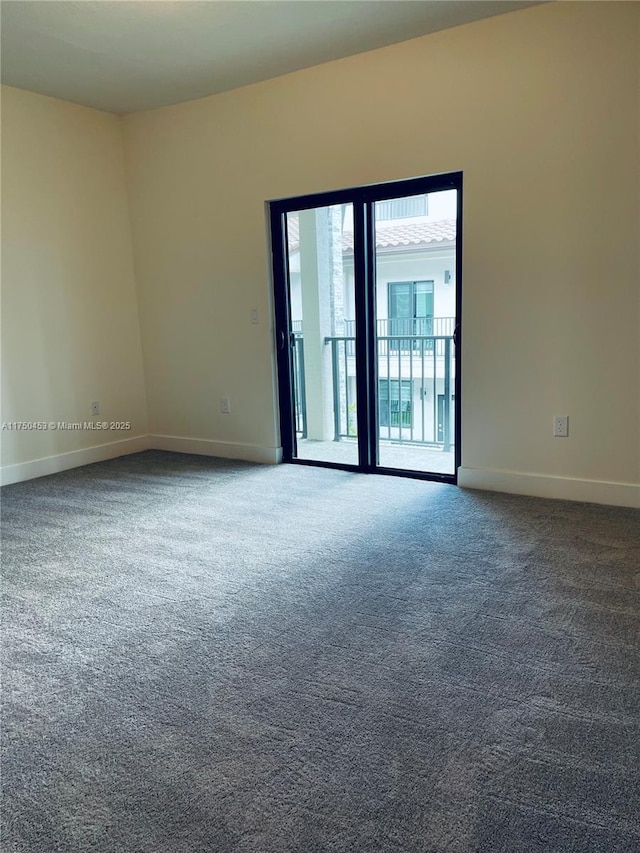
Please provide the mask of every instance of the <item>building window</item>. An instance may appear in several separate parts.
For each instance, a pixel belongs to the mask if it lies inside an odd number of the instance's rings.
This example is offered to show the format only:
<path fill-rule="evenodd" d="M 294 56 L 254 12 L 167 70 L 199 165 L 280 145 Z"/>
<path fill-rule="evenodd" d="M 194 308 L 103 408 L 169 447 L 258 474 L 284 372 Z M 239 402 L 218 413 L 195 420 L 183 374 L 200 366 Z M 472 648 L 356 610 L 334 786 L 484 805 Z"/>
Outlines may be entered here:
<path fill-rule="evenodd" d="M 384 221 L 428 215 L 428 195 L 418 195 L 409 197 L 377 202 L 375 205 L 375 213 L 376 221 Z"/>
<path fill-rule="evenodd" d="M 388 334 L 392 336 L 433 335 L 434 299 L 434 281 L 388 282 L 388 309 L 389 327 Z"/>
<path fill-rule="evenodd" d="M 412 384 L 410 380 L 379 380 L 379 426 L 384 427 L 412 427 Z"/>

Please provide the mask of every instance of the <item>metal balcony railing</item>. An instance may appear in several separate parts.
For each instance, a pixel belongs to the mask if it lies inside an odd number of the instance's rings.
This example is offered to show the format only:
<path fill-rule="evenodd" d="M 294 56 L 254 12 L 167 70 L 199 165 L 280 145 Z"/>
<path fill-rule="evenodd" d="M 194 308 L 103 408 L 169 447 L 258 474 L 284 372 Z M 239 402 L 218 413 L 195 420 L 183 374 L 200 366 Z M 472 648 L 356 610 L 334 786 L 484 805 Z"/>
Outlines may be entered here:
<path fill-rule="evenodd" d="M 430 317 L 426 318 L 401 318 L 379 319 L 376 323 L 376 330 L 378 338 L 400 338 L 406 343 L 414 336 L 436 336 L 449 337 L 453 336 L 455 325 L 455 317 Z M 350 337 L 355 336 L 355 320 L 344 320 L 344 335 Z"/>
<path fill-rule="evenodd" d="M 453 442 L 454 410 L 455 349 L 453 345 L 454 317 L 405 320 L 378 320 L 377 328 L 378 432 L 380 439 L 402 444 L 423 445 L 450 451 Z M 357 420 L 355 374 L 355 329 L 352 321 L 345 321 L 345 335 L 325 337 L 324 344 L 330 348 L 334 429 L 334 441 L 357 438 Z M 300 439 L 307 436 L 306 396 L 304 362 L 304 342 L 300 323 L 293 333 L 293 360 L 297 429 Z"/>
<path fill-rule="evenodd" d="M 302 321 L 292 321 L 292 329 L 293 345 L 292 349 L 293 365 L 293 383 L 296 426 L 296 433 L 303 439 L 307 437 L 307 417 L 305 371 L 304 350 L 304 341 L 302 331 Z"/>

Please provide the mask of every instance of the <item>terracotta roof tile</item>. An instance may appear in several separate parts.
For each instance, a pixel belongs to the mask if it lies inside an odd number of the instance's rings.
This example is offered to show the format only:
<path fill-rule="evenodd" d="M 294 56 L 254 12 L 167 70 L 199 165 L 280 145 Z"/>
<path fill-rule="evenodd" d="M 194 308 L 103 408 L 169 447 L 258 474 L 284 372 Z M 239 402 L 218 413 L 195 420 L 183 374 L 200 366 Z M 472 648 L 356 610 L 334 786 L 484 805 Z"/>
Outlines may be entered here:
<path fill-rule="evenodd" d="M 392 223 L 376 226 L 376 248 L 396 248 L 404 246 L 417 246 L 454 241 L 456 234 L 456 220 L 441 220 L 440 221 L 410 222 L 397 221 Z M 297 217 L 289 216 L 288 223 L 289 252 L 295 252 L 299 247 L 299 225 Z M 345 231 L 343 235 L 343 253 L 351 253 L 353 249 L 353 232 Z"/>

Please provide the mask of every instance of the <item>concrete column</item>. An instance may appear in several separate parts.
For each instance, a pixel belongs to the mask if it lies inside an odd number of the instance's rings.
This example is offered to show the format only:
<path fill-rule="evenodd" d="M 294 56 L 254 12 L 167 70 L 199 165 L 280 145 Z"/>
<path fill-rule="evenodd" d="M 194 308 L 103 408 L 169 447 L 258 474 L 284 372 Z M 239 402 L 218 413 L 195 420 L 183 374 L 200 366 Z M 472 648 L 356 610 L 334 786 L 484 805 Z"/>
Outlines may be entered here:
<path fill-rule="evenodd" d="M 313 440 L 331 440 L 334 436 L 334 424 L 332 380 L 331 346 L 325 343 L 325 337 L 343 333 L 344 325 L 342 255 L 342 224 L 340 207 L 331 207 L 299 212 L 300 265 L 305 363 L 305 377 L 307 412 L 307 436 Z"/>

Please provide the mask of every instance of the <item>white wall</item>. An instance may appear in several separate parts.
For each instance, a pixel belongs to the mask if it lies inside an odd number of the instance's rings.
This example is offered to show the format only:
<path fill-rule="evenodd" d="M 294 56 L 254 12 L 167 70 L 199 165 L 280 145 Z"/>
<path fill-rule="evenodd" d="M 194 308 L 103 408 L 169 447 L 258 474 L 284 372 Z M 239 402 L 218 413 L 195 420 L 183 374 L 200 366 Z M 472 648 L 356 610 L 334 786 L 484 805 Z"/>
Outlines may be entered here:
<path fill-rule="evenodd" d="M 4 429 L 0 434 L 4 483 L 138 449 L 148 430 L 130 227 L 126 194 L 121 120 L 115 116 L 12 88 L 2 87 L 2 422 L 131 422 L 132 430 L 18 431 Z M 90 402 L 100 401 L 100 418 L 90 418 Z"/>
<path fill-rule="evenodd" d="M 502 476 L 501 487 L 592 499 L 636 501 L 640 453 L 638 286 L 638 4 L 608 2 L 547 4 L 482 21 L 212 97 L 125 118 L 124 124 L 152 432 L 210 440 L 213 449 L 225 442 L 244 442 L 247 447 L 272 449 L 278 444 L 270 321 L 269 253 L 265 236 L 265 199 L 460 169 L 464 172 L 463 365 L 463 483 L 492 486 L 491 476 Z M 553 413 L 570 415 L 570 439 L 552 438 Z M 225 394 L 232 398 L 232 415 L 218 414 L 218 399 Z M 259 307 L 261 324 L 250 326 L 250 307 Z"/>

